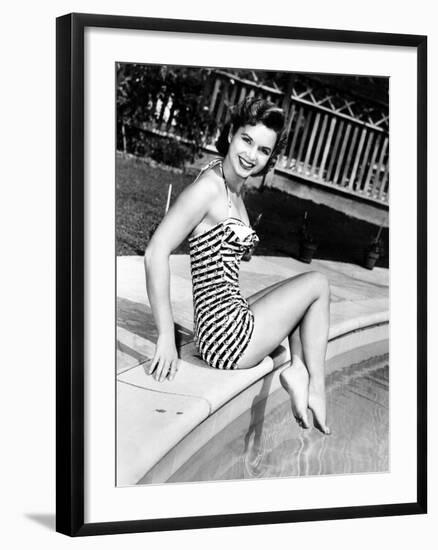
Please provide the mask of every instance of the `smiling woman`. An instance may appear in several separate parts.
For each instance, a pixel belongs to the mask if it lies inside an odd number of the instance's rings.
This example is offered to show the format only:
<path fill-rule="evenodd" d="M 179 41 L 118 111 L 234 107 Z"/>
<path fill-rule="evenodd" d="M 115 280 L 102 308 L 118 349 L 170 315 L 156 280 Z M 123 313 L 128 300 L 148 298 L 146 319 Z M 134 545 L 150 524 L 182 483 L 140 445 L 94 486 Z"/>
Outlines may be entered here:
<path fill-rule="evenodd" d="M 224 162 L 224 170 L 231 171 L 233 169 L 237 177 L 246 178 L 250 175 L 258 175 L 264 168 L 271 155 L 277 140 L 277 135 L 275 131 L 261 123 L 257 123 L 255 126 L 247 125 L 238 129 L 234 137 L 231 141 L 226 158 Z"/>
<path fill-rule="evenodd" d="M 264 99 L 248 98 L 235 108 L 217 143 L 217 150 L 224 157 L 215 159 L 202 169 L 195 181 L 183 191 L 166 215 L 150 241 L 145 254 L 147 291 L 158 332 L 158 339 L 149 371 L 157 380 L 173 379 L 177 371 L 178 361 L 170 296 L 169 255 L 184 239 L 189 237 L 195 322 L 195 341 L 202 358 L 211 368 L 230 369 L 250 368 L 258 364 L 287 337 L 291 348 L 292 366 L 282 372 L 282 384 L 291 397 L 294 414 L 301 427 L 309 427 L 307 408 L 312 410 L 316 426 L 325 434 L 331 433 L 326 423 L 325 384 L 325 359 L 329 326 L 329 286 L 326 277 L 316 272 L 302 273 L 263 291 L 250 303 L 241 294 L 239 286 L 239 268 L 242 257 L 259 239 L 250 225 L 241 193 L 248 177 L 264 174 L 273 167 L 284 142 L 285 115 L 281 108 Z"/>
<path fill-rule="evenodd" d="M 244 170 L 251 170 L 251 176 L 266 174 L 275 164 L 279 154 L 285 144 L 287 137 L 284 130 L 284 111 L 266 100 L 249 98 L 236 106 L 232 112 L 231 119 L 224 127 L 216 144 L 217 151 L 226 159 L 233 135 L 239 139 L 233 141 L 232 145 L 238 147 L 240 140 L 249 146 L 240 150 L 236 152 L 241 154 Z M 256 162 L 252 159 L 248 158 L 248 154 L 253 155 L 258 148 L 260 150 L 262 167 L 254 170 L 249 166 Z M 242 177 L 249 177 L 246 171 Z M 256 137 L 259 140 L 257 144 Z"/>

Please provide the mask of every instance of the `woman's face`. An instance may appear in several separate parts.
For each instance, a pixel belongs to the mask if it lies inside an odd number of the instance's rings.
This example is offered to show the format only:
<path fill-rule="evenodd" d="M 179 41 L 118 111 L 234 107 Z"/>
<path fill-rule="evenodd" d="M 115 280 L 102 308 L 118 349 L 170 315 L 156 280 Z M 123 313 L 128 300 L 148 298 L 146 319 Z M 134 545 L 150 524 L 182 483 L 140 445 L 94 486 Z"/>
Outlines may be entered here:
<path fill-rule="evenodd" d="M 246 178 L 251 175 L 255 175 L 261 171 L 266 165 L 273 151 L 277 138 L 277 133 L 260 122 L 255 125 L 246 125 L 237 129 L 232 137 L 227 155 L 236 175 L 242 178 Z"/>

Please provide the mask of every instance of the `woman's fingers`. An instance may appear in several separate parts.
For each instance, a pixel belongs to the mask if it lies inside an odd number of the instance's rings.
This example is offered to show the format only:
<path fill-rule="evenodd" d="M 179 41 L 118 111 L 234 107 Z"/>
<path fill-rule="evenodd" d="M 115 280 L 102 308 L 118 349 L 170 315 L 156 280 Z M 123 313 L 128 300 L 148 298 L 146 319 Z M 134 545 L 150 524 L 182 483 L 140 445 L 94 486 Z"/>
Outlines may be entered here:
<path fill-rule="evenodd" d="M 155 354 L 148 368 L 148 374 L 151 375 L 154 371 L 155 370 L 158 363 L 158 358 L 157 354 Z"/>
<path fill-rule="evenodd" d="M 159 362 L 156 369 L 154 373 L 154 379 L 159 382 L 161 374 L 165 364 L 165 360 L 161 357 L 160 356 Z"/>
<path fill-rule="evenodd" d="M 160 363 L 159 369 L 157 369 L 155 379 L 160 382 L 164 380 L 168 375 L 170 371 L 171 363 L 172 362 L 166 359 L 163 359 Z"/>
<path fill-rule="evenodd" d="M 154 356 L 149 366 L 148 370 L 148 374 L 151 375 L 153 374 L 155 379 L 158 380 L 157 376 L 161 371 L 163 359 L 162 355 L 158 346 L 156 346 Z"/>
<path fill-rule="evenodd" d="M 173 380 L 175 376 L 178 369 L 178 360 L 177 358 L 173 360 L 172 360 L 168 375 L 168 377 L 169 381 Z"/>
<path fill-rule="evenodd" d="M 150 364 L 148 368 L 148 374 L 153 376 L 156 381 L 162 381 L 166 379 L 171 380 L 174 378 L 178 369 L 178 358 L 172 359 L 168 359 L 162 356 L 158 353 L 156 353 Z"/>
<path fill-rule="evenodd" d="M 164 380 L 167 377 L 170 366 L 170 363 L 167 359 L 164 363 L 163 368 L 160 375 L 159 380 L 160 382 Z"/>
<path fill-rule="evenodd" d="M 176 373 L 176 360 L 173 360 L 171 363 L 170 368 L 168 373 L 168 377 L 169 381 L 173 380 L 174 377 Z"/>

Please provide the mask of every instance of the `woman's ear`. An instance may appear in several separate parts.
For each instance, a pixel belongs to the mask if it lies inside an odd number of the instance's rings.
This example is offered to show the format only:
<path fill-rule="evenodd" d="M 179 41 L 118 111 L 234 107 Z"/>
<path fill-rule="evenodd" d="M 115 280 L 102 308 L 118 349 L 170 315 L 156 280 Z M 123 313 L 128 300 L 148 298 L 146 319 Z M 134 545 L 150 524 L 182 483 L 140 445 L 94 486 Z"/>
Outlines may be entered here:
<path fill-rule="evenodd" d="M 227 140 L 229 144 L 230 144 L 234 133 L 233 128 L 232 124 L 231 126 L 230 124 L 230 128 L 229 128 Z"/>

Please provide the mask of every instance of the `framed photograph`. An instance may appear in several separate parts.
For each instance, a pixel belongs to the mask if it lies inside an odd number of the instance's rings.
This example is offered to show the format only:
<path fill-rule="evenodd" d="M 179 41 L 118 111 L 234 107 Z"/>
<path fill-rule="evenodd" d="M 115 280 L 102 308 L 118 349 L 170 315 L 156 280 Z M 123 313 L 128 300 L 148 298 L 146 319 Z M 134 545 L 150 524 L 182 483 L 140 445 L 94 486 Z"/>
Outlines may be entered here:
<path fill-rule="evenodd" d="M 57 20 L 57 531 L 72 536 L 201 528 L 427 513 L 426 351 L 426 232 L 427 40 L 425 36 L 69 13 Z"/>

